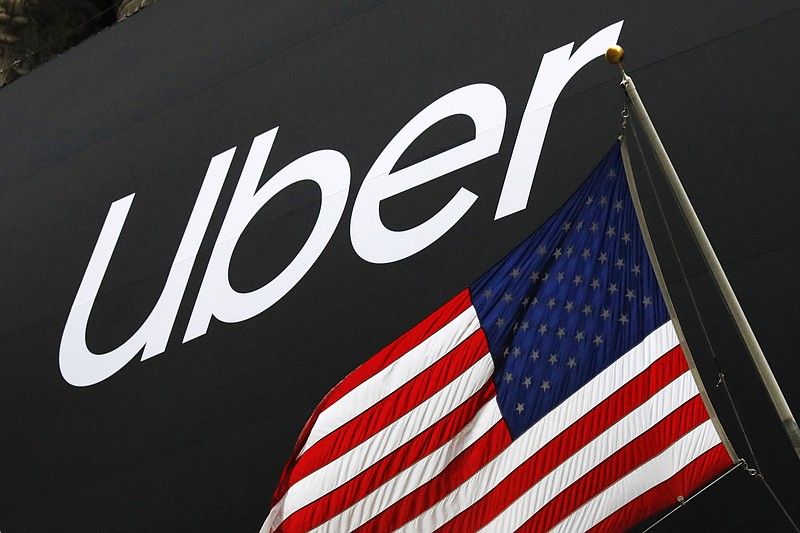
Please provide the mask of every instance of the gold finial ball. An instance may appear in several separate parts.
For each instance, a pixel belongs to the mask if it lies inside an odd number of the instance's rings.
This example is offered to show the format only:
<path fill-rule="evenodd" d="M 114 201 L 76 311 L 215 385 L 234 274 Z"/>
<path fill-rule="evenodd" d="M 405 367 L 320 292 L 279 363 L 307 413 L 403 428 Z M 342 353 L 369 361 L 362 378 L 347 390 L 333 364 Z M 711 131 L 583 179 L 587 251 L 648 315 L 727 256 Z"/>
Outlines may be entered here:
<path fill-rule="evenodd" d="M 624 56 L 624 52 L 623 48 L 617 45 L 609 47 L 605 53 L 605 57 L 608 62 L 612 64 L 620 64 L 622 61 Z"/>

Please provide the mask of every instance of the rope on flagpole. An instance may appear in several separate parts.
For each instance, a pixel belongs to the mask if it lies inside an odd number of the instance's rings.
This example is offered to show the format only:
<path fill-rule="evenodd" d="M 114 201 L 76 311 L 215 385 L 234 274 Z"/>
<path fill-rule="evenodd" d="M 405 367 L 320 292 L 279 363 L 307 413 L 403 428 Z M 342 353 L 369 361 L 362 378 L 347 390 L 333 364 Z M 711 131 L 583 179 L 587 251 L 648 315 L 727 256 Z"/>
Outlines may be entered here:
<path fill-rule="evenodd" d="M 795 531 L 800 533 L 800 529 L 794 521 L 763 475 L 753 448 L 734 401 L 715 351 L 698 305 L 682 260 L 677 248 L 674 238 L 671 232 L 667 231 L 672 249 L 679 266 L 682 277 L 686 285 L 694 311 L 697 317 L 707 344 L 718 372 L 719 380 L 716 387 L 722 385 L 735 416 L 740 430 L 744 438 L 754 464 L 755 468 L 750 468 L 744 460 L 740 458 L 730 469 L 685 501 L 679 496 L 679 506 L 675 508 L 649 527 L 643 533 L 649 531 L 659 523 L 686 504 L 690 500 L 702 492 L 740 466 L 744 466 L 745 471 L 752 476 L 760 479 L 771 496 Z M 626 90 L 626 102 L 622 113 L 623 119 L 621 140 L 625 137 L 626 131 L 629 125 L 628 120 L 630 111 L 628 103 L 631 103 L 631 91 L 629 90 L 633 85 L 632 80 L 628 77 L 623 68 L 621 61 L 624 53 L 620 47 L 612 47 L 606 53 L 606 57 L 610 63 L 618 65 L 623 77 L 622 85 Z M 634 138 L 638 151 L 646 170 L 650 187 L 656 200 L 658 210 L 665 228 L 669 227 L 663 206 L 660 198 L 656 191 L 654 180 L 642 148 L 642 144 L 637 133 L 637 129 L 634 123 L 636 121 L 630 121 L 630 129 L 633 133 Z M 649 121 L 641 101 L 638 101 L 639 106 L 633 106 L 633 112 L 638 111 L 638 107 L 642 107 L 639 115 L 639 121 L 645 118 Z M 726 306 L 732 319 L 738 324 L 738 320 L 726 299 Z M 791 431 L 792 428 L 786 428 L 793 445 L 796 445 L 795 432 Z M 664 168 L 664 164 L 658 156 L 658 154 L 654 154 L 658 163 L 660 164 L 662 172 L 666 174 L 667 170 Z M 695 232 L 691 231 L 696 243 L 702 250 L 703 246 Z M 692 224 L 682 206 L 681 212 L 687 224 Z M 677 197 L 677 192 L 671 187 L 673 194 L 673 198 L 680 203 L 680 198 Z M 750 344 L 744 334 L 740 331 L 743 339 L 750 350 Z M 723 289 L 718 282 L 717 287 L 720 292 L 724 293 Z M 754 341 L 759 353 L 761 349 L 757 347 L 757 341 Z M 771 397 L 773 392 L 767 387 Z M 638 93 L 635 93 L 635 88 L 632 89 L 638 99 Z M 709 262 L 704 252 L 704 258 Z M 754 360 L 753 362 L 759 367 L 758 363 Z M 762 368 L 758 368 L 760 373 Z M 793 417 L 790 421 L 794 422 Z M 727 296 L 723 293 L 723 297 Z"/>
<path fill-rule="evenodd" d="M 650 531 L 674 513 L 681 509 L 692 500 L 709 488 L 738 468 L 743 466 L 747 472 L 747 463 L 742 459 L 738 459 L 740 460 L 722 474 L 707 484 L 688 498 L 684 499 L 682 496 L 678 496 L 678 505 L 674 507 L 666 514 L 658 520 L 641 532 L 646 533 Z"/>
<path fill-rule="evenodd" d="M 648 531 L 679 509 L 689 501 L 725 476 L 736 468 L 742 466 L 749 475 L 760 479 L 775 502 L 796 532 L 800 533 L 800 529 L 790 515 L 767 481 L 763 474 L 753 447 L 725 378 L 720 362 L 717 357 L 691 285 L 672 233 L 667 231 L 672 250 L 677 262 L 694 310 L 718 373 L 719 379 L 716 387 L 722 386 L 734 414 L 740 431 L 744 439 L 755 468 L 750 468 L 744 459 L 740 459 L 735 465 L 721 476 L 686 500 L 643 532 Z M 668 224 L 663 206 L 656 191 L 655 184 L 634 123 L 632 120 L 628 126 L 633 135 L 639 155 L 644 165 L 650 187 L 656 199 L 657 208 L 665 228 Z"/>
<path fill-rule="evenodd" d="M 672 232 L 669 229 L 669 225 L 661 199 L 657 193 L 653 176 L 635 126 L 632 122 L 630 129 L 633 135 L 637 150 L 644 166 L 650 188 L 655 199 L 657 208 L 663 225 L 667 230 L 667 234 L 671 249 L 679 267 L 680 275 L 683 280 L 704 339 L 719 377 L 716 387 L 722 386 L 736 419 L 740 431 L 745 441 L 751 458 L 757 470 L 761 470 L 753 447 L 744 426 L 730 390 L 724 378 L 724 373 L 719 359 L 717 355 L 701 312 L 687 273 Z"/>
<path fill-rule="evenodd" d="M 685 221 L 690 230 L 729 314 L 737 327 L 737 331 L 763 384 L 796 455 L 800 460 L 800 427 L 794 417 L 738 300 L 689 199 L 683 187 L 638 93 L 632 79 L 622 70 L 623 79 L 622 84 L 640 121 L 643 132 L 670 188 Z"/>

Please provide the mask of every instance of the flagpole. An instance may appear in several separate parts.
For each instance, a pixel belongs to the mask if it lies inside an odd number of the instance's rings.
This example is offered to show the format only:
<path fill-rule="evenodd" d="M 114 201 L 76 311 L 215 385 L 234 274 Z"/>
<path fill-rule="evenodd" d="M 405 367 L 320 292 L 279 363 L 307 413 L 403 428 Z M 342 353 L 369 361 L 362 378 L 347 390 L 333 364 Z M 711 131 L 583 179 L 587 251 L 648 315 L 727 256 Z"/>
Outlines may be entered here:
<path fill-rule="evenodd" d="M 657 282 L 660 288 L 677 336 L 682 347 L 686 361 L 688 365 L 710 418 L 730 457 L 732 462 L 739 464 L 741 460 L 735 451 L 717 415 L 700 375 L 689 346 L 686 340 L 680 320 L 677 315 L 671 296 L 668 291 L 666 282 L 652 242 L 632 171 L 626 136 L 623 133 L 620 137 L 621 143 L 621 154 L 633 205 L 642 233 L 643 240 L 652 265 Z"/>
<path fill-rule="evenodd" d="M 621 63 L 623 52 L 621 47 L 615 46 L 606 51 L 606 57 L 610 63 L 619 64 L 622 75 L 622 86 L 630 98 L 632 106 L 640 118 L 643 130 L 652 146 L 653 150 L 663 169 L 668 183 L 676 197 L 680 208 L 699 246 L 703 256 L 720 291 L 726 306 L 737 326 L 757 371 L 778 415 L 796 454 L 800 459 L 800 429 L 780 388 L 730 284 L 706 234 L 669 158 L 631 78 L 626 74 Z"/>

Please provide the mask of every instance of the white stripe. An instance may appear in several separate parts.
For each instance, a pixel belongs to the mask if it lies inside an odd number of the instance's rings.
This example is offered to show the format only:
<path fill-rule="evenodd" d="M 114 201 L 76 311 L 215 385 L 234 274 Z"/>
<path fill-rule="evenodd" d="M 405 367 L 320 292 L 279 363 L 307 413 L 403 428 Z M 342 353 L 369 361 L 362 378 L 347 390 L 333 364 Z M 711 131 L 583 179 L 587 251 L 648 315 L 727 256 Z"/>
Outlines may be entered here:
<path fill-rule="evenodd" d="M 279 503 L 271 511 L 268 520 L 275 520 L 273 529 L 284 519 L 303 507 L 342 485 L 427 429 L 469 398 L 491 379 L 494 367 L 491 355 L 487 354 L 474 364 L 461 375 L 417 407 L 342 456 L 329 463 L 292 485 Z"/>
<path fill-rule="evenodd" d="M 722 442 L 710 419 L 688 433 L 655 458 L 630 473 L 585 504 L 550 531 L 558 533 L 571 533 L 577 531 L 586 531 L 631 501 L 669 478 L 706 452 Z M 685 494 L 675 494 L 677 503 L 677 496 L 689 496 Z"/>
<path fill-rule="evenodd" d="M 667 322 L 649 335 L 640 343 L 556 407 L 469 480 L 446 497 L 446 505 L 435 506 L 408 523 L 398 531 L 412 532 L 436 529 L 475 503 L 533 454 L 625 384 L 647 368 L 650 364 L 679 344 L 672 322 Z"/>
<path fill-rule="evenodd" d="M 648 400 L 605 431 L 545 476 L 483 528 L 482 531 L 513 531 L 519 528 L 532 516 L 563 491 L 622 448 L 644 433 L 691 398 L 700 394 L 688 370 Z"/>
<path fill-rule="evenodd" d="M 441 473 L 448 464 L 492 428 L 502 417 L 497 402 L 492 399 L 478 411 L 472 421 L 447 443 L 385 483 L 379 488 L 340 514 L 312 531 L 316 532 L 331 532 L 336 533 L 356 529 Z"/>
<path fill-rule="evenodd" d="M 477 424 L 475 428 L 466 428 L 453 440 L 461 439 L 454 448 L 443 447 L 416 463 L 413 467 L 406 470 L 341 514 L 335 517 L 315 531 L 342 531 L 359 527 L 364 523 L 438 475 L 452 459 L 488 430 L 502 416 L 496 402 L 492 401 L 481 410 L 485 411 L 491 406 L 491 415 L 486 417 L 486 422 Z M 677 343 L 677 338 L 665 333 L 666 345 Z M 476 417 L 478 421 L 483 416 L 480 412 Z"/>
<path fill-rule="evenodd" d="M 398 389 L 451 351 L 478 329 L 480 325 L 475 309 L 471 306 L 435 333 L 394 362 L 349 392 L 319 415 L 302 449 L 301 454 L 324 437 L 358 416 L 372 406 Z"/>

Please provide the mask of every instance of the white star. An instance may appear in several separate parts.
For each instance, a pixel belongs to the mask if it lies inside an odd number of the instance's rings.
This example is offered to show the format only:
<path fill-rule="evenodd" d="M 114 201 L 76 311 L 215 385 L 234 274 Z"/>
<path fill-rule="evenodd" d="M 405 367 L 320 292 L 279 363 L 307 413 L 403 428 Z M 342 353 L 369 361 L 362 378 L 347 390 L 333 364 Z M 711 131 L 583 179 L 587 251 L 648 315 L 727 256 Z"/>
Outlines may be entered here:
<path fill-rule="evenodd" d="M 567 221 L 567 222 L 564 223 L 561 229 L 563 230 L 561 231 L 569 231 L 571 227 L 571 223 Z"/>
<path fill-rule="evenodd" d="M 491 290 L 487 289 L 483 291 L 483 296 L 487 299 L 491 298 L 493 296 L 493 292 Z"/>
<path fill-rule="evenodd" d="M 521 273 L 519 269 L 517 268 L 513 268 L 510 274 L 514 279 L 516 279 L 521 276 Z"/>
<path fill-rule="evenodd" d="M 515 412 L 516 411 L 521 415 L 524 410 L 524 404 L 522 403 L 517 403 L 517 407 L 515 408 Z"/>
<path fill-rule="evenodd" d="M 526 331 L 530 327 L 528 322 L 524 320 L 520 326 L 520 328 L 522 331 Z"/>
<path fill-rule="evenodd" d="M 609 227 L 606 233 L 606 234 L 608 237 L 612 237 L 615 235 L 616 235 L 615 227 Z"/>
<path fill-rule="evenodd" d="M 580 231 L 582 228 L 584 224 L 584 222 L 583 221 L 579 221 L 575 227 L 576 232 L 577 231 Z"/>
<path fill-rule="evenodd" d="M 582 283 L 582 277 L 579 275 L 575 275 L 574 279 L 573 279 L 572 283 L 576 285 L 576 286 Z"/>
<path fill-rule="evenodd" d="M 556 335 L 557 336 L 561 339 L 562 338 L 566 335 L 565 328 L 558 328 Z"/>
<path fill-rule="evenodd" d="M 582 331 L 578 331 L 575 336 L 575 340 L 579 342 L 583 340 L 584 338 L 584 332 Z"/>
<path fill-rule="evenodd" d="M 548 363 L 549 361 L 551 365 L 553 365 L 557 362 L 558 358 L 557 354 L 552 354 L 549 356 Z"/>
<path fill-rule="evenodd" d="M 505 319 L 499 317 L 495 323 L 496 326 L 501 327 L 505 325 Z"/>
<path fill-rule="evenodd" d="M 562 254 L 561 250 L 560 248 L 556 248 L 553 254 L 553 255 L 557 260 Z"/>
<path fill-rule="evenodd" d="M 612 283 L 609 287 L 608 291 L 612 293 L 613 294 L 619 291 L 618 290 L 616 283 Z"/>
<path fill-rule="evenodd" d="M 512 380 L 513 382 L 513 375 L 510 373 L 505 373 L 505 375 L 503 379 L 508 383 L 510 383 Z"/>
<path fill-rule="evenodd" d="M 621 314 L 619 320 L 619 322 L 623 324 L 624 325 L 628 323 L 629 321 L 626 314 Z"/>
<path fill-rule="evenodd" d="M 582 311 L 583 314 L 587 316 L 592 313 L 592 308 L 589 304 L 585 305 Z"/>
<path fill-rule="evenodd" d="M 556 277 L 557 282 L 559 282 L 563 281 L 564 277 L 564 272 L 559 272 Z"/>
<path fill-rule="evenodd" d="M 592 196 L 588 196 L 587 201 L 586 199 L 585 205 L 587 205 L 587 206 L 593 203 L 593 198 Z"/>
<path fill-rule="evenodd" d="M 502 298 L 502 299 L 504 302 L 509 303 L 513 301 L 513 297 L 508 293 L 504 293 L 504 295 Z"/>
<path fill-rule="evenodd" d="M 635 264 L 630 271 L 636 275 L 639 275 L 641 272 L 640 265 Z"/>
<path fill-rule="evenodd" d="M 617 176 L 616 171 L 615 169 L 611 168 L 610 168 L 607 174 L 608 179 L 609 178 L 613 178 Z"/>
<path fill-rule="evenodd" d="M 565 305 L 564 308 L 567 312 L 571 312 L 574 308 L 574 304 L 572 301 L 568 301 Z"/>
<path fill-rule="evenodd" d="M 618 201 L 614 204 L 614 208 L 617 212 L 623 208 L 622 201 L 620 201 L 622 200 Z"/>
<path fill-rule="evenodd" d="M 526 307 L 529 305 L 530 301 L 529 297 L 525 297 L 521 303 L 522 307 Z"/>
<path fill-rule="evenodd" d="M 615 266 L 619 268 L 622 268 L 624 265 L 624 261 L 622 258 L 618 258 L 615 263 Z"/>
<path fill-rule="evenodd" d="M 645 298 L 644 296 L 643 302 L 642 302 L 645 307 L 645 308 L 653 303 L 651 297 L 647 296 Z"/>
<path fill-rule="evenodd" d="M 598 258 L 598 261 L 602 264 L 604 264 L 608 259 L 607 254 L 606 252 L 602 252 Z"/>
<path fill-rule="evenodd" d="M 626 232 L 623 234 L 622 241 L 625 242 L 627 244 L 632 240 L 630 234 L 631 233 Z"/>
<path fill-rule="evenodd" d="M 593 341 L 594 345 L 595 344 L 598 346 L 604 342 L 601 335 L 596 335 Z"/>
<path fill-rule="evenodd" d="M 533 350 L 530 355 L 529 358 L 530 358 L 535 361 L 538 360 L 539 356 L 539 351 L 537 350 Z"/>
<path fill-rule="evenodd" d="M 530 387 L 532 383 L 531 378 L 526 376 L 525 375 L 522 385 L 526 387 L 526 389 Z"/>
<path fill-rule="evenodd" d="M 546 391 L 550 389 L 550 386 L 549 381 L 545 380 L 543 380 L 542 385 L 539 387 L 544 391 Z"/>
<path fill-rule="evenodd" d="M 531 276 L 528 278 L 533 281 L 538 281 L 540 278 L 539 272 L 532 272 Z"/>
<path fill-rule="evenodd" d="M 542 256 L 548 253 L 546 246 L 539 246 L 537 250 L 537 253 Z"/>
<path fill-rule="evenodd" d="M 550 308 L 554 307 L 556 304 L 555 298 L 550 298 L 547 303 L 546 305 Z"/>
<path fill-rule="evenodd" d="M 574 247 L 572 246 L 570 246 L 565 253 L 568 256 L 566 257 L 571 257 L 572 254 L 573 256 L 574 251 Z"/>
<path fill-rule="evenodd" d="M 610 318 L 610 312 L 608 309 L 604 308 L 601 314 L 601 316 L 604 320 Z"/>
<path fill-rule="evenodd" d="M 626 298 L 630 301 L 635 298 L 635 293 L 632 289 L 628 289 L 626 292 Z"/>
<path fill-rule="evenodd" d="M 599 201 L 600 205 L 607 205 L 608 201 L 607 197 L 602 195 Z"/>
<path fill-rule="evenodd" d="M 541 323 L 539 329 L 538 327 L 538 332 L 543 335 L 547 332 L 547 325 L 543 323 L 542 325 Z"/>
<path fill-rule="evenodd" d="M 591 253 L 589 249 L 587 248 L 586 247 L 581 255 L 581 256 L 584 260 L 589 258 L 591 255 Z"/>
<path fill-rule="evenodd" d="M 599 279 L 594 277 L 590 285 L 593 289 L 599 288 L 600 284 Z"/>
<path fill-rule="evenodd" d="M 577 363 L 575 358 L 569 358 L 567 364 L 567 365 L 569 368 L 573 368 L 575 367 Z"/>
<path fill-rule="evenodd" d="M 596 222 L 593 222 L 590 228 L 590 231 L 595 232 L 599 230 L 599 226 L 598 225 Z"/>
<path fill-rule="evenodd" d="M 515 346 L 510 355 L 517 356 L 521 355 L 521 351 L 520 348 Z"/>

